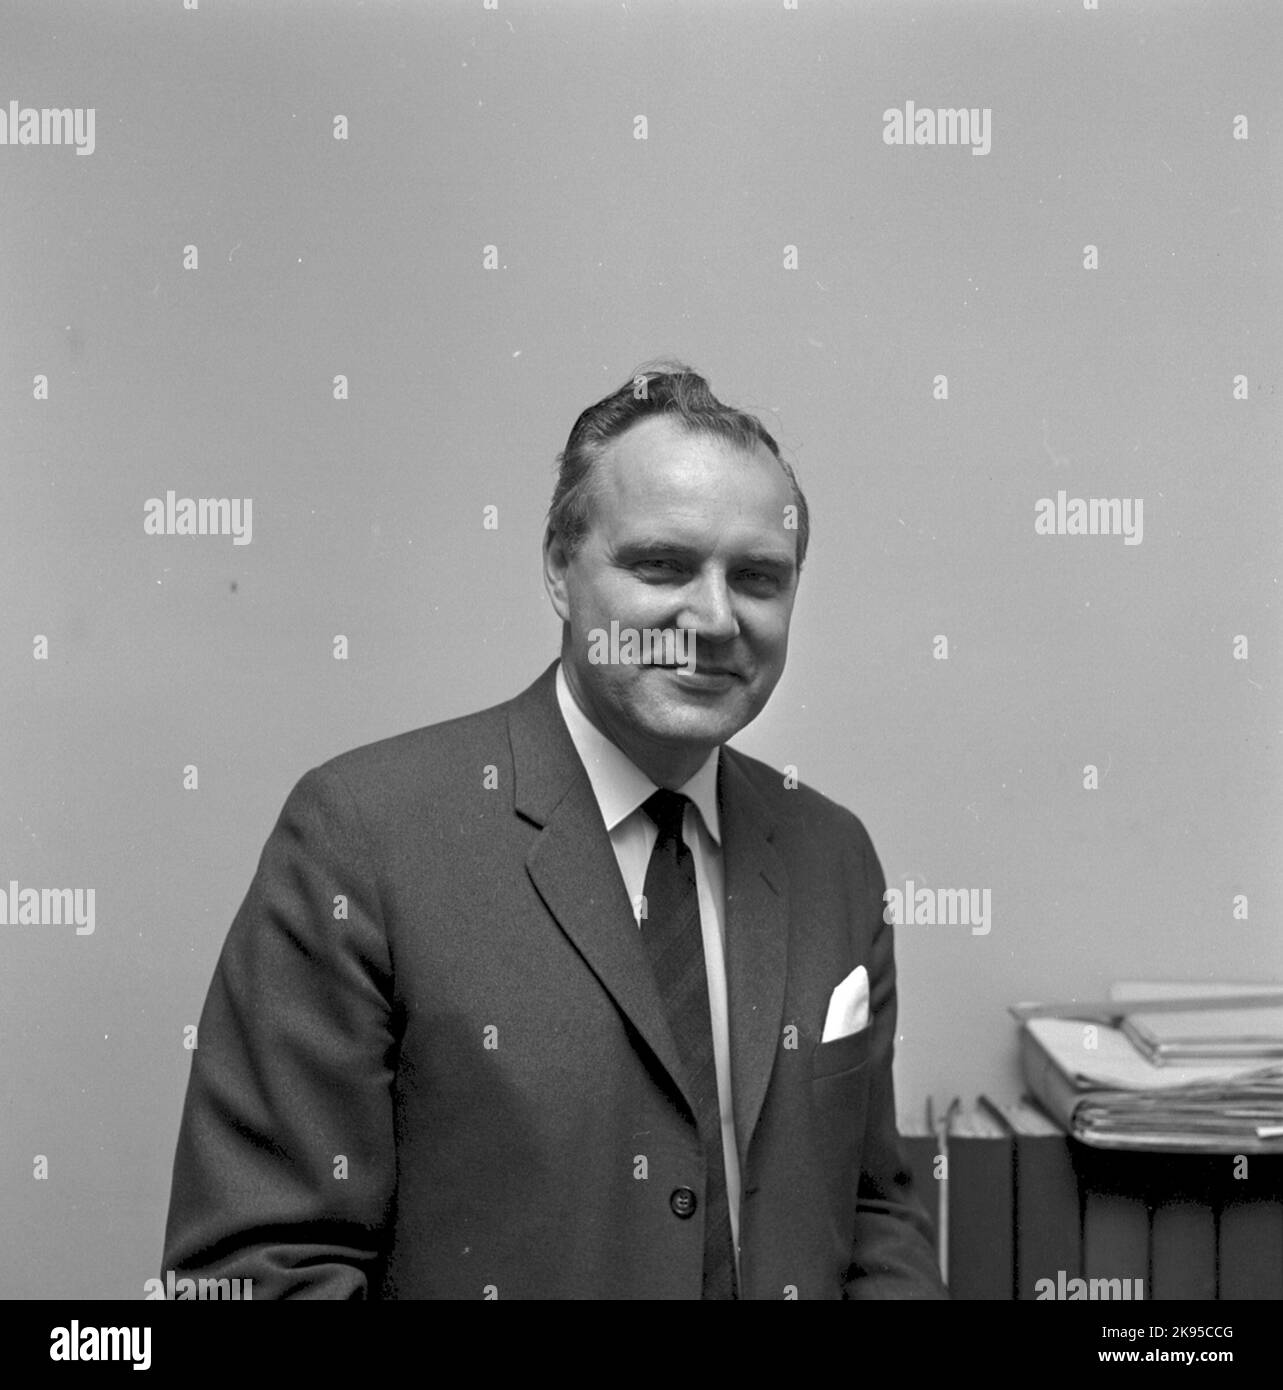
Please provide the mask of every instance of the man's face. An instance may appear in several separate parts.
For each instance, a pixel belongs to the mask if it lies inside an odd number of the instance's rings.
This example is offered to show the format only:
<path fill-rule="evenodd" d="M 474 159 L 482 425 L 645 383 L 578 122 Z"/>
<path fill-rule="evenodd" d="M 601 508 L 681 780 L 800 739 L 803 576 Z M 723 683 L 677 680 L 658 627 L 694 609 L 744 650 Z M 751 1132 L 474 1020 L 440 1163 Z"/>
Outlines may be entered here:
<path fill-rule="evenodd" d="M 545 542 L 545 579 L 555 609 L 567 627 L 562 654 L 566 678 L 579 703 L 596 725 L 654 780 L 674 787 L 689 778 L 711 750 L 748 724 L 762 709 L 783 672 L 797 579 L 795 530 L 785 528 L 785 509 L 794 501 L 789 483 L 776 459 L 760 444 L 750 454 L 715 436 L 688 433 L 666 416 L 646 418 L 615 440 L 597 466 L 597 491 L 589 532 L 571 558 L 554 537 Z M 644 664 L 593 663 L 594 632 L 610 633 L 612 620 L 622 630 L 693 629 L 695 670 L 690 672 L 658 650 Z"/>

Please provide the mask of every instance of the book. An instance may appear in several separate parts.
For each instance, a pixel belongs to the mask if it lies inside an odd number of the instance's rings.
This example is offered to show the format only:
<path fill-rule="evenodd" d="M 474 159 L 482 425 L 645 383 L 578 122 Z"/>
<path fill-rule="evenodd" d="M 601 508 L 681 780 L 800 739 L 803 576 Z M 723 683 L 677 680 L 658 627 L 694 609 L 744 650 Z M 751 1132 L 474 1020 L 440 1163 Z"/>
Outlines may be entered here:
<path fill-rule="evenodd" d="M 1226 1161 L 1224 1156 L 1177 1154 L 1157 1164 L 1150 1179 L 1152 1196 L 1150 1239 L 1150 1297 L 1156 1301 L 1179 1300 L 1210 1300 L 1217 1297 L 1218 1265 L 1216 1211 L 1220 1186 L 1220 1165 Z"/>
<path fill-rule="evenodd" d="M 1217 1296 L 1223 1300 L 1283 1300 L 1283 1158 L 1276 1156 L 1227 1155 L 1218 1160 L 1222 1167 L 1222 1189 L 1217 1222 L 1219 1279 Z"/>
<path fill-rule="evenodd" d="M 1028 1099 L 1001 1104 L 983 1096 L 980 1101 L 1004 1125 L 1013 1138 L 1013 1226 L 1015 1298 L 1032 1301 L 1039 1297 L 1039 1282 L 1049 1278 L 1059 1285 L 1082 1276 L 1082 1218 L 1078 1183 L 1065 1130 Z"/>
<path fill-rule="evenodd" d="M 1122 1024 L 1122 1032 L 1151 1063 L 1162 1066 L 1174 1063 L 1283 1058 L 1283 999 L 1281 995 L 1279 1004 L 1265 1008 L 1219 1010 L 1205 1009 L 1172 1012 L 1128 1014 Z"/>
<path fill-rule="evenodd" d="M 1082 1233 L 1083 1275 L 1090 1289 L 1102 1290 L 1094 1296 L 1136 1301 L 1148 1298 L 1150 1225 L 1148 1193 L 1162 1161 L 1150 1153 L 1119 1152 L 1077 1145 L 1071 1150 L 1082 1194 Z"/>
<path fill-rule="evenodd" d="M 1004 1125 L 980 1107 L 950 1107 L 947 1142 L 948 1186 L 948 1286 L 954 1300 L 1011 1300 L 1015 1297 L 1014 1268 L 1013 1138 Z"/>

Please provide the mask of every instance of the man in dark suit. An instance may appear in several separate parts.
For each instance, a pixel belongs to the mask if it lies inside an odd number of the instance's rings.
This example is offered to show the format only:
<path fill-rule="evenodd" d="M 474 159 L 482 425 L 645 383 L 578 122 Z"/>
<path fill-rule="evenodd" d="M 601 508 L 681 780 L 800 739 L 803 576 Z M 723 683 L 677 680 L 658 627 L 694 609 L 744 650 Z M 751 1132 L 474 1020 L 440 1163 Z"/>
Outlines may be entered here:
<path fill-rule="evenodd" d="M 177 1151 L 164 1259 L 180 1275 L 253 1279 L 253 1298 L 944 1298 L 895 1127 L 892 1072 L 896 1001 L 892 932 L 882 919 L 884 878 L 864 826 L 847 810 L 724 744 L 762 709 L 784 669 L 790 616 L 809 531 L 805 498 L 761 423 L 718 402 L 702 378 L 677 365 L 640 376 L 580 415 L 563 455 L 544 545 L 546 588 L 564 627 L 560 660 L 506 705 L 360 748 L 307 773 L 288 798 L 223 950 L 202 1018 Z"/>

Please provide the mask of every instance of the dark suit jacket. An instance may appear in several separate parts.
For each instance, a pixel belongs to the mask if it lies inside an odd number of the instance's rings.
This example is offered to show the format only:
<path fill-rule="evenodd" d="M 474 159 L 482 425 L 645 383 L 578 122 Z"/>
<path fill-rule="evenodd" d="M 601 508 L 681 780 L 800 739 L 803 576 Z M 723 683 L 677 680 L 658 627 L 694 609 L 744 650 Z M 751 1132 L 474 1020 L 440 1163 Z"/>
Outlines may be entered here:
<path fill-rule="evenodd" d="M 360 748 L 307 773 L 289 796 L 225 943 L 202 1015 L 176 1155 L 163 1262 L 180 1275 L 252 1278 L 254 1298 L 699 1298 L 705 1163 L 672 1039 L 596 800 L 556 704 L 553 667 L 510 703 Z M 882 921 L 884 879 L 866 831 L 851 813 L 805 787 L 787 791 L 776 770 L 724 747 L 720 773 L 734 1107 L 742 1175 L 741 1294 L 748 1299 L 944 1297 L 895 1128 L 891 1070 L 896 1008 L 892 932 Z M 839 1041 L 819 1042 L 832 989 L 861 963 L 869 970 L 871 1026 Z M 682 1219 L 671 1196 L 683 1186 L 697 1195 L 695 1215 Z"/>

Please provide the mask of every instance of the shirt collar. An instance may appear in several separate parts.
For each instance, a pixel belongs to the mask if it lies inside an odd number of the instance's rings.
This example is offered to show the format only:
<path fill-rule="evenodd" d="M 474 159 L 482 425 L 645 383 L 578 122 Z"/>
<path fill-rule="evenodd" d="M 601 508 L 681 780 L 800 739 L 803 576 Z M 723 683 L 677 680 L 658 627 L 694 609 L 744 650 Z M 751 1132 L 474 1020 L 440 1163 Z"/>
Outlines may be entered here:
<path fill-rule="evenodd" d="M 625 819 L 635 811 L 658 789 L 656 784 L 588 719 L 573 696 L 559 662 L 555 679 L 557 700 L 569 733 L 587 773 L 608 832 L 612 832 Z M 720 845 L 720 822 L 716 794 L 720 748 L 715 748 L 694 775 L 678 789 L 695 804 L 713 841 Z"/>

